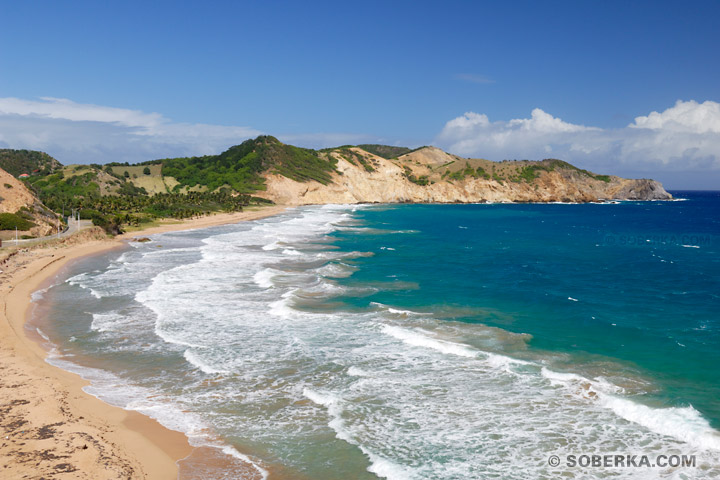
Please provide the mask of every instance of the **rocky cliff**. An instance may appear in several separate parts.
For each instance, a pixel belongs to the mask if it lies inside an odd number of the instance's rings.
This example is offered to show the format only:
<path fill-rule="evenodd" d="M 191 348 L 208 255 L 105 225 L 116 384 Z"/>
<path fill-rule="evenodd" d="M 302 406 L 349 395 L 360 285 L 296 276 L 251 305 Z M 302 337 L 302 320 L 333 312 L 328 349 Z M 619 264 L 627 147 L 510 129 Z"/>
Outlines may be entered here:
<path fill-rule="evenodd" d="M 645 179 L 637 180 L 594 174 L 558 160 L 496 162 L 480 159 L 466 159 L 455 156 L 433 147 L 425 147 L 393 159 L 384 158 L 357 147 L 347 147 L 328 151 L 326 155 L 337 162 L 331 183 L 323 184 L 315 181 L 299 182 L 277 174 L 266 174 L 266 191 L 259 195 L 280 204 L 297 205 L 335 203 L 471 203 L 498 202 L 593 202 L 609 200 L 660 200 L 672 198 L 659 182 Z"/>

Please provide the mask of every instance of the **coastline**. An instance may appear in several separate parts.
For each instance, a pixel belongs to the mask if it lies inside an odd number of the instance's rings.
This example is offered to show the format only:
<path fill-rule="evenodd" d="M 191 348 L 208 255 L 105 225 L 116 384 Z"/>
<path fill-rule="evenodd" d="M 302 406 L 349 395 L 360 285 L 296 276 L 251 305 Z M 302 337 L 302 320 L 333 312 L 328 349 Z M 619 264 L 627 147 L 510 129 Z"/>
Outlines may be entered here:
<path fill-rule="evenodd" d="M 53 242 L 30 249 L 21 249 L 14 255 L 5 259 L 1 266 L 0 289 L 3 305 L 0 322 L 0 425 L 2 436 L 0 440 L 0 476 L 14 478 L 26 476 L 34 478 L 60 476 L 66 478 L 109 479 L 124 478 L 173 479 L 179 476 L 178 463 L 195 451 L 184 434 L 167 429 L 150 417 L 109 405 L 81 390 L 90 383 L 76 375 L 46 363 L 47 352 L 25 325 L 31 309 L 31 295 L 72 262 L 86 256 L 101 254 L 119 247 L 132 238 L 171 231 L 189 230 L 258 219 L 282 213 L 286 207 L 274 206 L 249 211 L 213 215 L 178 223 L 172 223 L 124 234 L 112 239 L 99 239 L 86 231 L 62 241 Z"/>

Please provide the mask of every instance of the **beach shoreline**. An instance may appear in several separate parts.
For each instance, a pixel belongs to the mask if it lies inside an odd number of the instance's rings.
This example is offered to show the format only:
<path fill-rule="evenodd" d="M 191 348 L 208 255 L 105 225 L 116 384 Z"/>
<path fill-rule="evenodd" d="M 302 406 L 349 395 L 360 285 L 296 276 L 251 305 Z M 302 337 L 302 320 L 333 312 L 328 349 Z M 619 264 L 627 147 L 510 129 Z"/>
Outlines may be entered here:
<path fill-rule="evenodd" d="M 87 231 L 69 239 L 18 251 L 1 262 L 0 293 L 4 307 L 0 316 L 0 424 L 2 435 L 0 442 L 0 476 L 12 478 L 83 478 L 92 479 L 139 478 L 162 479 L 178 478 L 180 461 L 190 456 L 194 450 L 184 434 L 165 428 L 152 418 L 108 404 L 82 390 L 90 383 L 77 375 L 51 365 L 45 360 L 49 354 L 26 326 L 31 310 L 32 294 L 44 286 L 64 268 L 81 258 L 102 254 L 121 247 L 134 238 L 171 231 L 190 230 L 259 219 L 281 213 L 286 207 L 274 206 L 254 210 L 203 217 L 179 223 L 171 223 L 124 234 L 112 239 L 101 239 Z"/>

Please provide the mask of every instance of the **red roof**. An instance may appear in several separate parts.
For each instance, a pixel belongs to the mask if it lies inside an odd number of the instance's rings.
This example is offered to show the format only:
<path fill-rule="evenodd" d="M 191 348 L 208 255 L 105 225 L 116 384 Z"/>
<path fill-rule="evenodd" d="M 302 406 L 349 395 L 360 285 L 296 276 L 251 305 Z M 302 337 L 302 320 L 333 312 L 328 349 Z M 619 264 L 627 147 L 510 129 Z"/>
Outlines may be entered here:
<path fill-rule="evenodd" d="M 19 175 L 19 178 L 25 178 L 30 176 L 30 175 L 26 173 L 22 173 L 24 174 Z"/>

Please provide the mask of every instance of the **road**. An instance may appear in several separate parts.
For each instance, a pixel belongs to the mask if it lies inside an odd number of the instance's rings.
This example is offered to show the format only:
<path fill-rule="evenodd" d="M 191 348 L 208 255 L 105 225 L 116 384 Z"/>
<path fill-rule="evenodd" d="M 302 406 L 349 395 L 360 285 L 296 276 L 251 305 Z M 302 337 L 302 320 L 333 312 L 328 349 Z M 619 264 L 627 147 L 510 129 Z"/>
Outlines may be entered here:
<path fill-rule="evenodd" d="M 15 239 L 3 240 L 3 247 L 22 246 L 33 244 L 39 242 L 56 238 L 63 238 L 85 229 L 92 227 L 93 225 L 92 220 L 70 220 L 67 228 L 58 234 L 56 233 L 52 235 L 30 239 L 19 239 L 16 241 Z"/>

